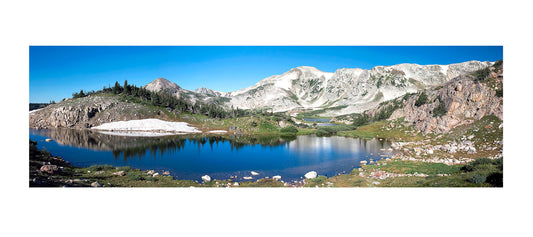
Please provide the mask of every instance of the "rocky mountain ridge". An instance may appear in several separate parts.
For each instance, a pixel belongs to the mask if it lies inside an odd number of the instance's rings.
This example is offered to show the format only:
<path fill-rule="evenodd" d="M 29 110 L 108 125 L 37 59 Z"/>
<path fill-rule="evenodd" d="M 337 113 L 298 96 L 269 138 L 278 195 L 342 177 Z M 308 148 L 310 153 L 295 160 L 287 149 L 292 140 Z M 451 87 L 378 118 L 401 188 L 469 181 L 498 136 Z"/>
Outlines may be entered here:
<path fill-rule="evenodd" d="M 446 65 L 433 65 L 401 64 L 390 66 L 378 66 L 369 70 L 344 68 L 338 70 L 333 73 L 323 72 L 313 67 L 301 67 L 295 68 L 281 75 L 272 76 L 264 79 L 251 87 L 228 93 L 227 96 L 232 99 L 227 103 L 243 109 L 271 108 L 275 111 L 285 111 L 297 109 L 311 109 L 338 108 L 322 115 L 331 116 L 360 112 L 373 108 L 380 103 L 403 95 L 437 86 L 463 74 L 472 72 L 490 66 L 491 62 L 470 61 L 462 63 Z"/>
<path fill-rule="evenodd" d="M 277 112 L 299 110 L 332 109 L 322 114 L 324 116 L 335 116 L 344 114 L 357 113 L 374 108 L 381 102 L 393 99 L 408 93 L 416 92 L 437 86 L 465 73 L 471 73 L 477 70 L 490 66 L 492 62 L 470 61 L 466 62 L 447 65 L 434 65 L 402 64 L 390 66 L 377 66 L 369 70 L 354 68 L 347 68 L 339 69 L 334 72 L 323 72 L 314 67 L 304 66 L 294 68 L 280 75 L 275 75 L 264 79 L 250 87 L 228 93 L 220 92 L 205 88 L 200 88 L 194 91 L 184 90 L 176 84 L 160 78 L 144 87 L 153 91 L 165 91 L 179 97 L 187 99 L 193 102 L 198 100 L 222 102 L 222 106 L 244 109 L 265 109 Z M 224 98 L 218 100 L 212 98 Z"/>
<path fill-rule="evenodd" d="M 445 133 L 458 126 L 471 123 L 484 117 L 490 115 L 495 115 L 498 119 L 503 120 L 503 97 L 497 95 L 497 90 L 503 86 L 503 68 L 489 67 L 490 74 L 485 81 L 481 81 L 472 74 L 463 74 L 447 82 L 436 88 L 427 90 L 423 93 L 427 96 L 427 102 L 417 105 L 422 93 L 406 96 L 402 99 L 400 99 L 386 103 L 365 112 L 372 117 L 388 107 L 392 106 L 393 102 L 401 101 L 402 105 L 392 113 L 389 119 L 392 120 L 403 118 L 408 125 L 414 125 L 415 129 L 425 134 L 432 133 L 436 134 Z"/>

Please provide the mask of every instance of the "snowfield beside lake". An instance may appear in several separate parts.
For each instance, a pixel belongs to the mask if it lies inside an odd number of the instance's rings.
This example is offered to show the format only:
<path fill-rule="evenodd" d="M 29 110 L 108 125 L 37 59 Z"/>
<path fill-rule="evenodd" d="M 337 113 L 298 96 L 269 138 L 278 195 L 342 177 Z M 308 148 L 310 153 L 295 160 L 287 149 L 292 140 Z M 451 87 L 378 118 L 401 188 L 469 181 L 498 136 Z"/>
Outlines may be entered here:
<path fill-rule="evenodd" d="M 157 137 L 166 136 L 181 135 L 188 134 L 190 133 L 185 133 L 179 132 L 175 133 L 165 132 L 157 132 L 137 131 L 116 131 L 98 130 L 97 132 L 101 134 L 116 136 L 137 137 Z"/>
<path fill-rule="evenodd" d="M 138 133 L 137 136 L 142 134 L 145 136 L 150 134 L 143 132 L 152 132 L 154 136 L 159 133 L 163 133 L 165 135 L 179 134 L 190 133 L 201 133 L 201 131 L 185 122 L 170 122 L 157 119 L 143 119 L 141 120 L 135 120 L 112 122 L 103 124 L 99 126 L 93 127 L 91 129 L 99 130 L 112 131 L 142 132 L 144 133 Z"/>

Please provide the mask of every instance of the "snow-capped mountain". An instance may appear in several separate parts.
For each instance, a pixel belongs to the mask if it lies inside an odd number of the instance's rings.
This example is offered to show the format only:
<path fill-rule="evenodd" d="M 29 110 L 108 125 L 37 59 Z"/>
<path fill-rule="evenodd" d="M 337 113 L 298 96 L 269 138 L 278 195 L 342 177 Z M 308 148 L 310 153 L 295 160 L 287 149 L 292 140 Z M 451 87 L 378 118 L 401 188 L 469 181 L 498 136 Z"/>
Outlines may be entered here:
<path fill-rule="evenodd" d="M 296 109 L 309 109 L 338 108 L 328 111 L 328 115 L 337 115 L 364 111 L 374 107 L 383 101 L 389 100 L 405 94 L 436 86 L 448 81 L 455 77 L 464 73 L 469 73 L 491 65 L 490 62 L 469 61 L 462 63 L 446 65 L 432 65 L 402 64 L 391 66 L 377 66 L 370 70 L 345 68 L 339 69 L 333 73 L 323 72 L 313 67 L 304 66 L 295 68 L 281 75 L 277 75 L 266 78 L 251 87 L 228 93 L 227 97 L 232 98 L 228 104 L 245 109 L 266 108 L 271 108 L 275 111 L 284 111 Z"/>
<path fill-rule="evenodd" d="M 469 61 L 461 63 L 446 65 L 433 65 L 401 64 L 390 66 L 378 66 L 369 70 L 344 68 L 331 73 L 321 71 L 314 67 L 304 66 L 294 68 L 280 75 L 275 75 L 264 79 L 250 87 L 228 93 L 220 92 L 205 88 L 200 88 L 193 92 L 182 89 L 176 84 L 160 78 L 145 87 L 150 90 L 162 90 L 167 91 L 178 96 L 187 97 L 193 101 L 210 97 L 219 97 L 224 98 L 223 106 L 245 109 L 271 109 L 275 112 L 306 109 L 318 109 L 331 108 L 323 115 L 338 115 L 359 112 L 376 107 L 381 102 L 401 96 L 407 93 L 415 92 L 440 85 L 464 73 L 470 73 L 491 65 L 491 62 Z"/>

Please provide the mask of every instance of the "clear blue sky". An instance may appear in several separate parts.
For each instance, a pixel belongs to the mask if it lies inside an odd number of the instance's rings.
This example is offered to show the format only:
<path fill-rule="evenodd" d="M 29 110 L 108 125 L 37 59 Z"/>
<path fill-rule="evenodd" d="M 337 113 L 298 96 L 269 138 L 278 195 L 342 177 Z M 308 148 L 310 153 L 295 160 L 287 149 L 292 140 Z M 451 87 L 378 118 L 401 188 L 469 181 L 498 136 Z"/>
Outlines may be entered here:
<path fill-rule="evenodd" d="M 260 80 L 273 75 L 279 75 L 297 66 L 312 66 L 326 72 L 333 72 L 340 68 L 357 68 L 370 69 L 375 66 L 390 65 L 403 63 L 432 64 L 452 64 L 471 60 L 488 61 L 503 59 L 503 46 L 497 46 L 30 46 L 30 102 L 34 103 L 56 101 L 71 97 L 73 93 L 81 89 L 85 91 L 98 90 L 104 86 L 113 85 L 116 81 L 143 86 L 159 77 L 163 77 L 189 90 L 204 87 L 220 91 L 229 92 L 251 86 Z"/>

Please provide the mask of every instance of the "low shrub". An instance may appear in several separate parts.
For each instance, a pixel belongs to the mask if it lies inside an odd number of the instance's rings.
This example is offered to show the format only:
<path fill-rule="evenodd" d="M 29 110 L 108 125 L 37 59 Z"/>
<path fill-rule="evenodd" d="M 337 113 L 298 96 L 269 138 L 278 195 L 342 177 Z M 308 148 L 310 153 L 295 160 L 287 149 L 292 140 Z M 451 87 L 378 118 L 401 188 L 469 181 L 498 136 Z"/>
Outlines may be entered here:
<path fill-rule="evenodd" d="M 130 180 L 134 180 L 138 181 L 143 180 L 145 179 L 140 175 L 136 173 L 127 173 L 126 177 L 127 176 Z"/>
<path fill-rule="evenodd" d="M 415 106 L 420 107 L 422 105 L 426 104 L 428 102 L 428 98 L 426 94 L 424 93 L 426 92 L 422 92 L 419 96 L 417 100 L 415 102 Z"/>
<path fill-rule="evenodd" d="M 444 101 L 440 101 L 438 106 L 434 108 L 433 112 L 433 116 L 436 117 L 445 115 L 447 113 L 446 109 L 446 105 Z"/>
<path fill-rule="evenodd" d="M 474 166 L 471 164 L 467 164 L 465 165 L 460 169 L 463 171 L 468 172 L 472 172 L 474 170 Z"/>
<path fill-rule="evenodd" d="M 330 134 L 329 132 L 321 128 L 317 130 L 316 133 L 317 136 L 326 136 Z"/>
<path fill-rule="evenodd" d="M 476 78 L 474 79 L 477 81 L 483 81 L 489 76 L 490 72 L 490 71 L 489 67 L 487 67 L 476 71 L 474 74 Z"/>
<path fill-rule="evenodd" d="M 472 182 L 476 184 L 484 183 L 486 181 L 487 177 L 483 175 L 479 174 L 475 174 L 472 178 Z"/>
<path fill-rule="evenodd" d="M 280 132 L 285 133 L 297 133 L 298 131 L 298 129 L 296 127 L 292 126 L 288 126 L 286 127 L 285 127 L 281 129 L 280 128 Z"/>
<path fill-rule="evenodd" d="M 479 158 L 475 160 L 472 164 L 474 166 L 483 165 L 490 164 L 494 163 L 492 162 L 494 161 L 488 158 Z"/>
<path fill-rule="evenodd" d="M 499 60 L 495 62 L 493 66 L 495 68 L 499 69 L 503 68 L 503 60 Z"/>
<path fill-rule="evenodd" d="M 129 172 L 134 171 L 132 170 L 134 169 L 129 166 L 124 166 L 122 167 L 117 167 L 117 170 L 122 171 Z"/>
<path fill-rule="evenodd" d="M 503 187 L 503 174 L 499 172 L 494 172 L 489 174 L 486 179 L 486 182 L 491 184 L 492 186 L 499 187 Z"/>
<path fill-rule="evenodd" d="M 107 165 L 94 165 L 89 167 L 88 169 L 92 172 L 97 171 L 110 170 L 115 169 L 115 167 L 105 164 Z"/>

